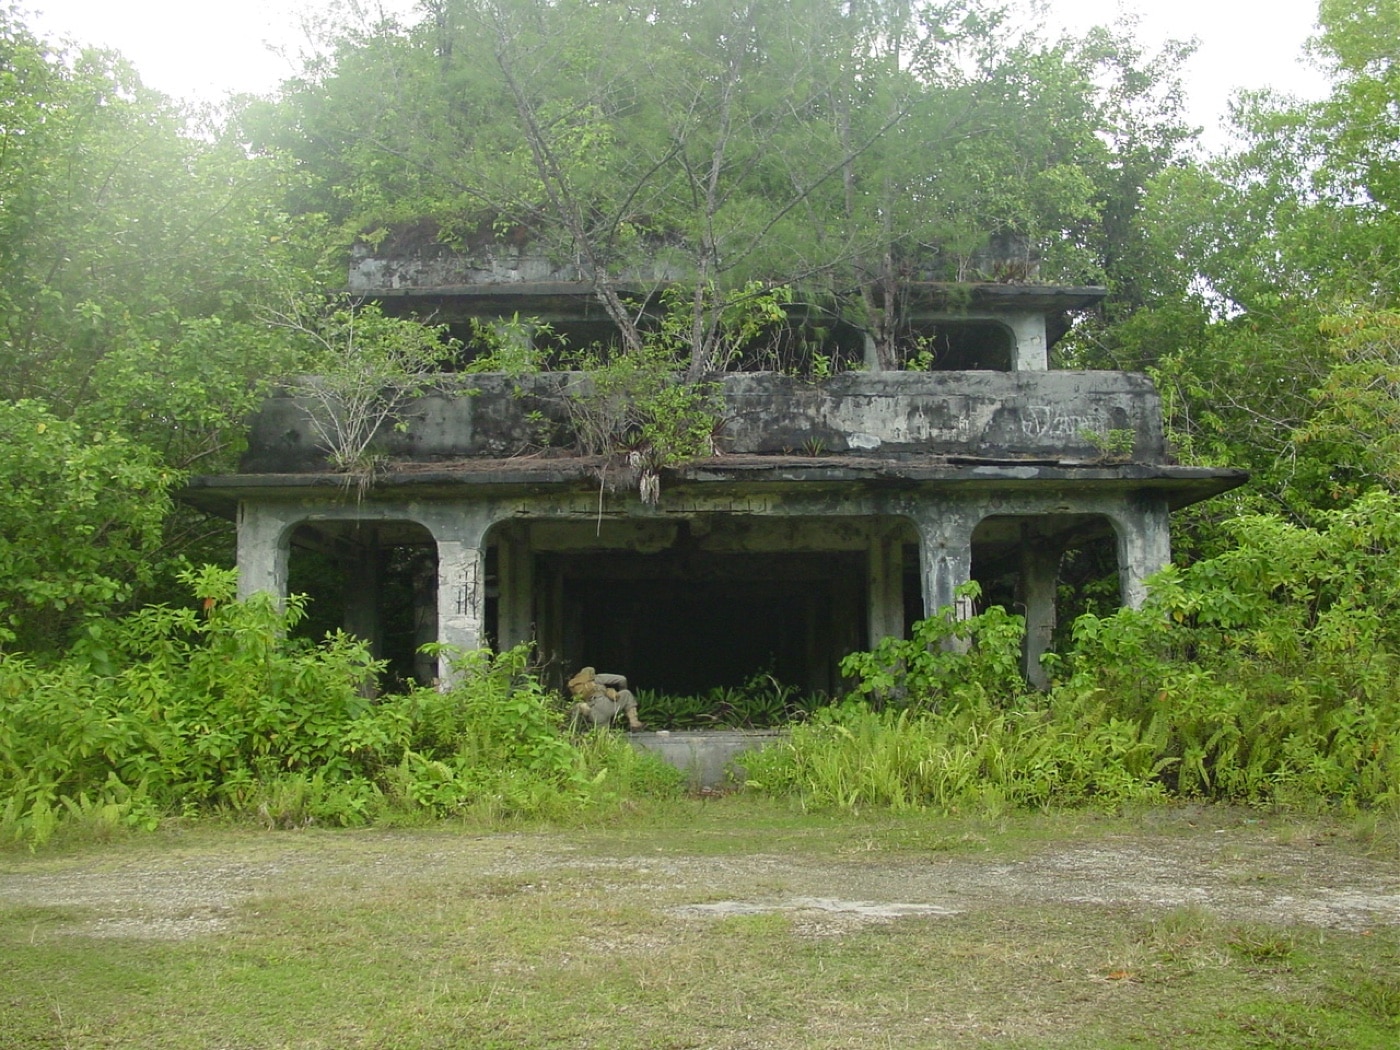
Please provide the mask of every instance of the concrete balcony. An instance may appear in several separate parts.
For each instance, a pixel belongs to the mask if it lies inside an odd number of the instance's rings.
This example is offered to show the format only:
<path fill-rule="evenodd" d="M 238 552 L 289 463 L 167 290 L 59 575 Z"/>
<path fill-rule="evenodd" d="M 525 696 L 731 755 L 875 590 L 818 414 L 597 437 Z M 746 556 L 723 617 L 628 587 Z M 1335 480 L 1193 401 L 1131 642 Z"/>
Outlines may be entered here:
<path fill-rule="evenodd" d="M 728 457 L 800 456 L 826 462 L 881 460 L 888 463 L 984 463 L 1100 467 L 1106 464 L 1168 464 L 1159 398 L 1148 378 L 1125 372 L 1052 372 L 844 373 L 816 383 L 772 373 L 737 373 L 716 377 L 719 465 Z M 385 428 L 377 449 L 395 467 L 451 465 L 470 473 L 474 464 L 539 454 L 565 455 L 570 439 L 568 401 L 592 396 L 586 374 L 550 373 L 520 378 L 494 374 L 445 377 L 440 388 L 412 402 L 397 428 Z M 317 473 L 326 470 L 325 450 L 318 447 L 307 402 L 285 396 L 268 399 L 253 421 L 242 469 L 245 474 Z"/>

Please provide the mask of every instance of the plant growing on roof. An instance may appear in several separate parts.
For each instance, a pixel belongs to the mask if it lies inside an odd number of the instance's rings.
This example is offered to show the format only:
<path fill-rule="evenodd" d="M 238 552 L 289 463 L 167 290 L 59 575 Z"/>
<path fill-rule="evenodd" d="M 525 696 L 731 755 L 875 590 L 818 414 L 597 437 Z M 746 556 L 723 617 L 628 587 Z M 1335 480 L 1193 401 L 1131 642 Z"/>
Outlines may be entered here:
<path fill-rule="evenodd" d="M 653 504 L 659 499 L 660 471 L 693 458 L 715 454 L 714 440 L 719 424 L 713 383 L 682 383 L 673 371 L 673 360 L 664 346 L 649 342 L 638 351 L 609 357 L 596 347 L 575 358 L 580 374 L 570 383 L 565 403 L 578 450 L 585 455 L 604 457 L 603 473 L 614 467 L 632 473 L 644 502 Z"/>
<path fill-rule="evenodd" d="M 403 427 L 402 412 L 410 402 L 426 393 L 439 379 L 444 360 L 455 347 L 442 328 L 385 316 L 377 305 L 345 301 L 328 310 L 310 310 L 298 306 L 268 315 L 271 324 L 289 331 L 307 344 L 306 374 L 287 382 L 288 391 L 303 401 L 319 448 L 324 452 L 331 467 L 355 483 L 362 493 L 384 460 L 374 447 L 388 426 Z"/>

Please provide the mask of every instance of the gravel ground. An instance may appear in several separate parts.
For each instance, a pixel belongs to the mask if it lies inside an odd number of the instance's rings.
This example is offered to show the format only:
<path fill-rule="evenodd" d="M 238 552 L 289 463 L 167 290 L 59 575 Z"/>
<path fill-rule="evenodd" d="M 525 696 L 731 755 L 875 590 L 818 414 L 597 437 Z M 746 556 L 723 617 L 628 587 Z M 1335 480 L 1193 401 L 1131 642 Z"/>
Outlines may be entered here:
<path fill-rule="evenodd" d="M 65 854 L 0 854 L 0 906 L 70 909 L 63 928 L 89 936 L 184 939 L 230 930 L 241 908 L 261 897 L 419 881 L 530 880 L 591 886 L 609 878 L 657 901 L 658 912 L 673 921 L 701 921 L 707 916 L 781 910 L 796 912 L 815 929 L 990 909 L 1009 904 L 1053 903 L 1109 905 L 1144 910 L 1196 907 L 1226 920 L 1358 930 L 1400 923 L 1400 856 L 1393 847 L 1324 823 L 1288 824 L 1202 810 L 1193 821 L 1174 814 L 1169 827 L 1138 825 L 1008 850 L 965 845 L 924 851 L 871 849 L 699 852 L 642 845 L 629 852 L 626 836 L 563 832 L 476 834 L 440 831 L 207 833 Z"/>

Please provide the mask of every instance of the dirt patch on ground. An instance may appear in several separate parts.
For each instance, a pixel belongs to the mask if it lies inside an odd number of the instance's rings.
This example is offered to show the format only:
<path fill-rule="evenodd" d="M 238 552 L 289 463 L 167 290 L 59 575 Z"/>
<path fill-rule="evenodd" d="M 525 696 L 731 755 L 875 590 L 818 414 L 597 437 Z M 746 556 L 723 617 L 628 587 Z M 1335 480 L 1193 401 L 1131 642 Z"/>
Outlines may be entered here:
<path fill-rule="evenodd" d="M 517 893 L 535 886 L 626 884 L 630 896 L 654 900 L 662 923 L 786 910 L 814 929 L 972 912 L 1023 904 L 1119 906 L 1145 912 L 1193 907 L 1224 920 L 1356 930 L 1400 924 L 1400 864 L 1393 846 L 1354 835 L 1343 826 L 1252 820 L 1203 811 L 1192 819 L 1174 815 L 1170 826 L 1109 827 L 1097 834 L 1005 847 L 968 838 L 930 847 L 895 848 L 848 837 L 830 849 L 732 849 L 689 852 L 603 832 L 475 835 L 440 831 L 234 834 L 55 856 L 0 856 L 0 906 L 61 909 L 68 931 L 91 936 L 185 939 L 229 930 L 240 910 L 261 897 L 325 892 L 340 895 L 402 882 L 508 887 Z"/>

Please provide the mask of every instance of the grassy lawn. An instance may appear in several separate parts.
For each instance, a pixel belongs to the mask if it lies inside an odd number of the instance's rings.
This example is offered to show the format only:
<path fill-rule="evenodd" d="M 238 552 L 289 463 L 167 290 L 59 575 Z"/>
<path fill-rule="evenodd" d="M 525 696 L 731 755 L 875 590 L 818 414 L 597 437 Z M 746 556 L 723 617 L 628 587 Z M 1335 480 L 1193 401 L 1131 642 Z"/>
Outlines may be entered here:
<path fill-rule="evenodd" d="M 265 832 L 198 825 L 113 841 L 0 854 L 0 1047 L 299 1048 L 1182 1047 L 1394 1048 L 1400 1044 L 1400 866 L 1390 825 L 1185 808 L 1114 817 L 1078 813 L 981 818 L 810 815 L 734 797 L 639 812 L 603 827 L 495 830 L 442 826 L 424 830 Z"/>

